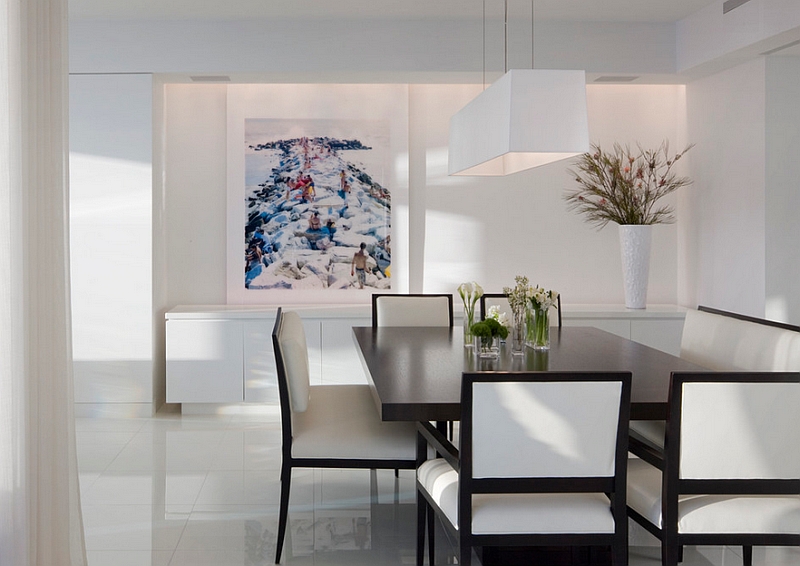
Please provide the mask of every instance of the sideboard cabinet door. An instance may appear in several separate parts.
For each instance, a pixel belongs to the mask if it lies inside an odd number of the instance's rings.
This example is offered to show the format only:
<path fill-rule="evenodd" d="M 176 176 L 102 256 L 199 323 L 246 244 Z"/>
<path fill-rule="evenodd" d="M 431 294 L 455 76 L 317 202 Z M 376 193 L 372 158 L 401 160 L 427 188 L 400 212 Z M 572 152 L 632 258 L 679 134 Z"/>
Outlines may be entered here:
<path fill-rule="evenodd" d="M 213 403 L 240 402 L 244 401 L 243 386 L 243 337 L 242 320 L 196 320 L 168 320 L 166 326 L 166 360 L 167 384 L 166 399 L 168 403 Z"/>
<path fill-rule="evenodd" d="M 248 403 L 264 403 L 278 405 L 279 401 L 277 382 L 277 373 L 272 342 L 272 332 L 274 324 L 274 317 L 264 320 L 247 320 L 243 322 L 244 340 L 244 401 Z"/>

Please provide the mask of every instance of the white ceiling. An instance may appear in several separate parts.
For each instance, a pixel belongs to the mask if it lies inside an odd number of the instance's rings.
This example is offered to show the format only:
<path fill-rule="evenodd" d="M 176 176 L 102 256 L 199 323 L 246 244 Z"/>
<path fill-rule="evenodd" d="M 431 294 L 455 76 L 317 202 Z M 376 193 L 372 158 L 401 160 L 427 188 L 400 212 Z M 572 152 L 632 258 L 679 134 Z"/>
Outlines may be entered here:
<path fill-rule="evenodd" d="M 199 19 L 204 20 L 274 19 L 480 19 L 483 14 L 483 0 L 209 0 L 69 0 L 70 16 L 72 20 L 91 20 L 160 19 L 176 20 Z M 711 4 L 718 3 L 722 7 L 722 0 L 534 0 L 536 20 L 608 21 L 631 22 L 675 22 Z M 509 0 L 510 11 L 530 11 L 531 0 Z M 486 0 L 488 13 L 502 12 L 502 0 Z"/>

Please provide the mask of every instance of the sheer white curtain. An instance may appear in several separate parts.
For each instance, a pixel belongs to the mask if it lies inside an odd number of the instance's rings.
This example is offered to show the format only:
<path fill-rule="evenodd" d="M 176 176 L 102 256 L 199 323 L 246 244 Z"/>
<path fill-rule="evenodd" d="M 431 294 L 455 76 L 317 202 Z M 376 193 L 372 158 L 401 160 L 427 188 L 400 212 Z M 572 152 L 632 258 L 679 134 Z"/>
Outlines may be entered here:
<path fill-rule="evenodd" d="M 74 432 L 69 297 L 67 150 L 67 0 L 0 0 L 0 566 L 74 566 L 86 564 L 80 506 Z"/>

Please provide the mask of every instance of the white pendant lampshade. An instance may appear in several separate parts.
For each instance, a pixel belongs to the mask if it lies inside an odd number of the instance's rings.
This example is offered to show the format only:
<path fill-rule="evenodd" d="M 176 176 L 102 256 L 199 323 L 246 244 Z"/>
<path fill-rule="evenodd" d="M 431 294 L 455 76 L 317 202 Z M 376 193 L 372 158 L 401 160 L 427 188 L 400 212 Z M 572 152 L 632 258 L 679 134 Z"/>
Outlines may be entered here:
<path fill-rule="evenodd" d="M 448 175 L 502 176 L 574 156 L 589 151 L 585 72 L 578 70 L 515 69 L 509 71 L 452 117 L 450 123 Z"/>

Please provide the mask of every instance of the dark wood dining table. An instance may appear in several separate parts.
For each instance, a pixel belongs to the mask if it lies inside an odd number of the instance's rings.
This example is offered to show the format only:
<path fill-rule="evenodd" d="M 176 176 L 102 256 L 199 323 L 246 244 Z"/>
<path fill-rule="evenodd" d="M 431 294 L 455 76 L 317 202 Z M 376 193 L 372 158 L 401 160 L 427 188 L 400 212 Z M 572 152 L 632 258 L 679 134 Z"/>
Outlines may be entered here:
<path fill-rule="evenodd" d="M 460 417 L 461 376 L 464 371 L 630 371 L 632 375 L 631 420 L 666 419 L 670 374 L 674 371 L 703 371 L 701 367 L 669 354 L 593 327 L 566 327 L 551 329 L 551 345 L 548 351 L 536 351 L 526 347 L 523 355 L 512 355 L 509 343 L 501 347 L 499 357 L 495 359 L 478 358 L 472 348 L 463 347 L 463 328 L 391 327 L 353 327 L 353 333 L 378 410 L 385 421 L 457 421 Z"/>

